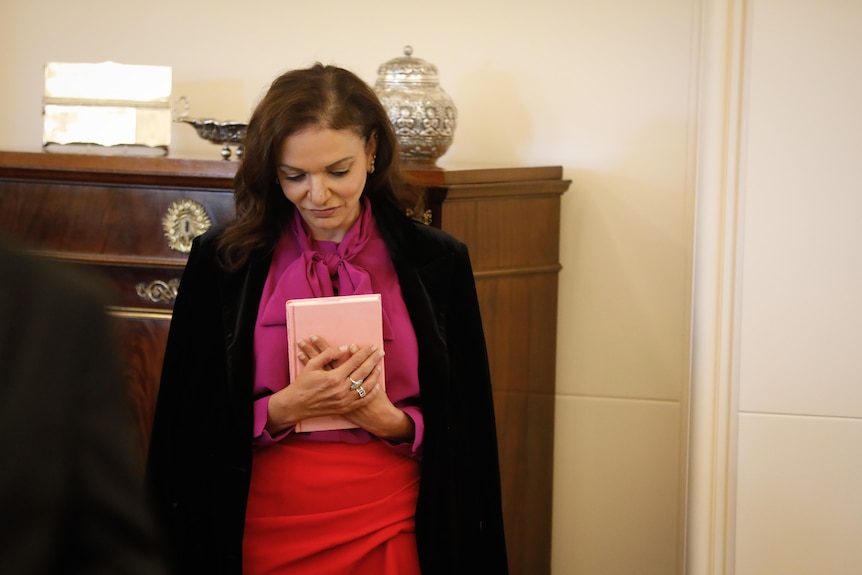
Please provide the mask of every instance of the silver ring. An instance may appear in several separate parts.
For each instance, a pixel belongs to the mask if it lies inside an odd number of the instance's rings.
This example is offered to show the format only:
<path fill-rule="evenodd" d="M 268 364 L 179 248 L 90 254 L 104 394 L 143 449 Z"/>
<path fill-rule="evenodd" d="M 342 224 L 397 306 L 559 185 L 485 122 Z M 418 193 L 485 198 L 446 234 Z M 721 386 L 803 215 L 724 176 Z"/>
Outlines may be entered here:
<path fill-rule="evenodd" d="M 360 398 L 364 398 L 366 396 L 366 392 L 364 388 L 360 385 L 354 390 L 358 393 L 358 394 Z"/>
<path fill-rule="evenodd" d="M 352 377 L 348 376 L 349 381 L 350 380 L 351 384 L 349 388 L 352 391 L 354 391 L 362 385 L 364 381 L 364 378 L 359 379 L 358 381 L 353 379 Z"/>

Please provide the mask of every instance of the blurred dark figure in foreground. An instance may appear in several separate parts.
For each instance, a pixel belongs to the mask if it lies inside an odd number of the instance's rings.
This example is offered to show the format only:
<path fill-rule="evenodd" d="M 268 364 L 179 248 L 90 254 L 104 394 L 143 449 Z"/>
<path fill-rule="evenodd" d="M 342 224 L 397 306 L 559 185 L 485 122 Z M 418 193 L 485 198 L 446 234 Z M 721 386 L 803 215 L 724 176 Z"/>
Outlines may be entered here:
<path fill-rule="evenodd" d="M 143 500 L 142 469 L 135 456 L 132 413 L 118 365 L 118 360 L 102 294 L 89 283 L 60 264 L 49 263 L 21 253 L 0 242 L 0 473 L 0 574 L 163 574 L 160 556 L 155 552 L 153 527 Z"/>

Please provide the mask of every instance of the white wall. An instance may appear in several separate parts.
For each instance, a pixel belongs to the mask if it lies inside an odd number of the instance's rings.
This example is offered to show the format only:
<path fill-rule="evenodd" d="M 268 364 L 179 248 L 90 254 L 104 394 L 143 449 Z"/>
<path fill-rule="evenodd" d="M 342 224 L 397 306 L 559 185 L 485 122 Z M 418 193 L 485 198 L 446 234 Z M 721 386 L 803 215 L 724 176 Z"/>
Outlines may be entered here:
<path fill-rule="evenodd" d="M 753 5 L 748 127 L 746 149 L 743 262 L 742 267 L 741 343 L 739 350 L 739 442 L 736 569 L 738 575 L 778 572 L 790 575 L 817 572 L 837 575 L 859 573 L 862 557 L 858 534 L 862 533 L 862 351 L 862 180 L 862 67 L 862 4 L 848 0 L 758 0 Z"/>
<path fill-rule="evenodd" d="M 720 100 L 704 118 L 713 140 L 701 150 L 702 165 L 713 168 L 717 179 L 699 181 L 695 297 L 692 474 L 689 574 L 856 574 L 862 561 L 859 535 L 862 531 L 862 432 L 862 258 L 862 187 L 862 67 L 862 4 L 852 0 L 727 0 L 718 2 L 711 31 L 726 42 L 713 61 L 714 78 L 723 77 Z"/>
<path fill-rule="evenodd" d="M 459 107 L 459 122 L 454 144 L 440 164 L 473 163 L 562 165 L 573 185 L 563 199 L 559 322 L 553 570 L 555 575 L 611 573 L 658 575 L 679 572 L 683 543 L 691 271 L 700 21 L 700 0 L 440 0 L 433 3 L 263 0 L 151 0 L 133 3 L 116 0 L 0 0 L 0 69 L 5 80 L 1 96 L 0 149 L 38 149 L 41 136 L 42 65 L 51 61 L 172 65 L 176 94 L 190 97 L 193 115 L 229 120 L 245 119 L 268 83 L 281 71 L 319 61 L 346 66 L 373 83 L 378 64 L 400 55 L 403 44 L 439 67 L 441 84 Z M 218 149 L 197 139 L 189 125 L 174 125 L 172 155 L 218 158 Z"/>

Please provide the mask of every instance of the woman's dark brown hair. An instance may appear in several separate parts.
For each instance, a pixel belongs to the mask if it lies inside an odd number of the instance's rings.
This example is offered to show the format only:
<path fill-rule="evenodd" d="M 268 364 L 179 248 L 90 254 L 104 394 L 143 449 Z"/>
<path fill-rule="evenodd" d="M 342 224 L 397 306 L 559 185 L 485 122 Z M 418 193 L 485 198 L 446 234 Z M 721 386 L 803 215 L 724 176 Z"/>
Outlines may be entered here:
<path fill-rule="evenodd" d="M 368 175 L 364 193 L 386 199 L 403 210 L 415 207 L 416 198 L 401 197 L 408 189 L 400 171 L 398 142 L 385 109 L 370 86 L 353 73 L 339 67 L 317 64 L 309 68 L 286 72 L 273 82 L 251 116 L 243 145 L 243 155 L 235 177 L 234 186 L 236 217 L 226 228 L 219 241 L 219 252 L 222 265 L 228 270 L 237 270 L 245 264 L 253 251 L 271 249 L 293 213 L 293 204 L 286 199 L 276 178 L 276 165 L 283 142 L 292 135 L 308 127 L 315 126 L 336 130 L 352 130 L 367 143 L 372 136 L 377 140 L 375 170 Z"/>

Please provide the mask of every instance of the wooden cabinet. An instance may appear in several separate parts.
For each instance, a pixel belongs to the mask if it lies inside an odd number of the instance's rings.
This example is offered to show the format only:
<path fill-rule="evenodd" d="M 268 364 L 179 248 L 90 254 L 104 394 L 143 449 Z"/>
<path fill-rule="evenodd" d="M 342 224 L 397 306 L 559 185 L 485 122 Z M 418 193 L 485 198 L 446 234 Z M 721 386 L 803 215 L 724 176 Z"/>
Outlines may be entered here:
<path fill-rule="evenodd" d="M 551 513 L 557 289 L 559 266 L 560 198 L 568 187 L 559 167 L 441 169 L 415 166 L 407 168 L 408 177 L 425 187 L 432 224 L 451 233 L 470 246 L 490 356 L 498 422 L 505 518 L 512 574 L 535 575 L 550 572 Z M 0 152 L 0 229 L 20 238 L 42 256 L 62 260 L 102 275 L 112 287 L 115 300 L 109 311 L 115 318 L 124 357 L 129 387 L 137 411 L 143 457 L 149 433 L 173 299 L 187 257 L 181 236 L 194 232 L 196 224 L 223 222 L 233 215 L 232 180 L 236 166 L 235 162 L 162 158 L 9 152 Z"/>

